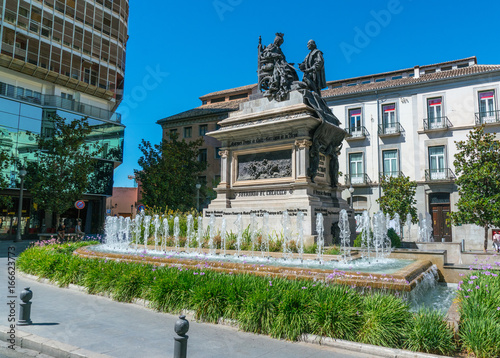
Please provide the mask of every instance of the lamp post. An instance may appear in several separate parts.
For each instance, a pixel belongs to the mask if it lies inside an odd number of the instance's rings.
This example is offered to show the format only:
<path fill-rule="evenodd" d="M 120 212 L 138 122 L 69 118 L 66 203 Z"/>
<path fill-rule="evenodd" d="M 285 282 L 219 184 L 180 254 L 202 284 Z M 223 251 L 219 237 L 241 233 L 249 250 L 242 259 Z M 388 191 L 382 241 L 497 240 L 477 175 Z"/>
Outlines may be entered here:
<path fill-rule="evenodd" d="M 353 197 L 354 187 L 353 189 L 352 184 L 350 184 L 350 186 L 348 190 L 349 190 L 350 196 L 350 205 L 352 210 L 353 208 Z"/>
<path fill-rule="evenodd" d="M 18 242 L 22 241 L 21 234 L 21 220 L 22 212 L 23 196 L 24 182 L 24 178 L 27 173 L 27 172 L 23 165 L 19 171 L 19 175 L 21 179 L 20 185 L 20 189 L 19 202 L 18 208 L 17 223 L 18 221 L 17 228 L 16 237 L 15 241 Z"/>
<path fill-rule="evenodd" d="M 197 209 L 199 212 L 199 194 L 201 186 L 201 184 L 199 183 L 197 183 L 196 186 L 197 193 L 196 194 Z"/>

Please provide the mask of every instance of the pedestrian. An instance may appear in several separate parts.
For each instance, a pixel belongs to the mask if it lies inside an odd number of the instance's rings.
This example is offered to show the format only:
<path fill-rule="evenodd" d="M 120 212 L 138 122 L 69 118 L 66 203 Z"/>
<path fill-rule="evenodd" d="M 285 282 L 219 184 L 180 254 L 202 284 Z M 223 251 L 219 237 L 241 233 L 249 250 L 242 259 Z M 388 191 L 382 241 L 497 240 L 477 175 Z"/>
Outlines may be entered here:
<path fill-rule="evenodd" d="M 77 240 L 82 240 L 85 234 L 83 230 L 82 229 L 82 224 L 81 219 L 77 219 L 77 223 L 75 227 L 76 239 Z"/>
<path fill-rule="evenodd" d="M 492 239 L 493 243 L 493 249 L 498 253 L 500 253 L 500 231 L 493 231 Z"/>
<path fill-rule="evenodd" d="M 62 220 L 57 230 L 57 236 L 60 241 L 63 242 L 65 238 L 66 230 L 65 224 Z"/>

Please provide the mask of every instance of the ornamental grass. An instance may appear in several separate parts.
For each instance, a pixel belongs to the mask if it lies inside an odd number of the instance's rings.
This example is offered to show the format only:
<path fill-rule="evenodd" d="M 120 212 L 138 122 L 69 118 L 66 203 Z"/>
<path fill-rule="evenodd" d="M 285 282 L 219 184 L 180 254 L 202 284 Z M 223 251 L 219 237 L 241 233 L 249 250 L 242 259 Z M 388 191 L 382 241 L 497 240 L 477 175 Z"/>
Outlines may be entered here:
<path fill-rule="evenodd" d="M 410 323 L 407 331 L 407 335 L 405 344 L 405 348 L 410 350 L 434 354 L 451 355 L 457 350 L 453 329 L 447 324 L 443 312 L 431 310 L 427 308 L 423 308 L 416 313 Z"/>
<path fill-rule="evenodd" d="M 473 353 L 477 358 L 500 357 L 500 280 L 499 276 L 500 262 L 496 262 L 492 264 L 481 265 L 478 269 L 473 271 L 459 283 L 459 291 L 457 297 L 460 303 L 460 315 L 459 332 L 460 342 L 462 346 L 469 354 Z"/>

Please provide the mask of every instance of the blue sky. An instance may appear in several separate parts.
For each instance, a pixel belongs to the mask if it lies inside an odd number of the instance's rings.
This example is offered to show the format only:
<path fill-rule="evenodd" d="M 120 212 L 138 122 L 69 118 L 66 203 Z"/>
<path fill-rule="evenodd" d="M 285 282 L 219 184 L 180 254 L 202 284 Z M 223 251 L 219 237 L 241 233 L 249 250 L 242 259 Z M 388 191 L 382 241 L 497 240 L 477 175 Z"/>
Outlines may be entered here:
<path fill-rule="evenodd" d="M 310 1 L 286 0 L 275 1 L 247 0 L 205 0 L 167 1 L 153 0 L 145 1 L 131 0 L 130 9 L 125 82 L 125 99 L 117 110 L 123 114 L 122 121 L 126 126 L 125 136 L 124 162 L 115 171 L 115 187 L 133 186 L 133 181 L 126 178 L 139 168 L 137 163 L 140 153 L 138 146 L 142 138 L 158 144 L 161 140 L 161 127 L 155 122 L 162 118 L 202 105 L 199 96 L 215 91 L 256 83 L 256 54 L 259 35 L 265 45 L 272 43 L 275 32 L 283 32 L 285 41 L 282 48 L 289 62 L 302 62 L 308 51 L 306 46 L 308 39 L 314 39 L 325 57 L 326 77 L 328 81 L 394 70 L 476 56 L 479 64 L 500 64 L 499 51 L 496 45 L 498 34 L 496 15 L 500 9 L 499 2 L 476 3 L 472 2 L 412 0 Z"/>

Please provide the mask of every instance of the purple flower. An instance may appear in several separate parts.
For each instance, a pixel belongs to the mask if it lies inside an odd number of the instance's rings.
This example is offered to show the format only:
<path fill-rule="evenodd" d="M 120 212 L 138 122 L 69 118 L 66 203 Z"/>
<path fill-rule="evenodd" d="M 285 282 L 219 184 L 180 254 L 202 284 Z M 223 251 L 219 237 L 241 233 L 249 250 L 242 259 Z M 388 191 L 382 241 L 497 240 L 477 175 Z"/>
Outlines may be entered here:
<path fill-rule="evenodd" d="M 302 287 L 303 290 L 308 288 L 306 287 Z"/>
<path fill-rule="evenodd" d="M 475 282 L 471 281 L 468 281 L 468 284 L 473 284 Z"/>
<path fill-rule="evenodd" d="M 476 289 L 479 289 L 481 287 L 477 286 L 476 285 Z"/>

